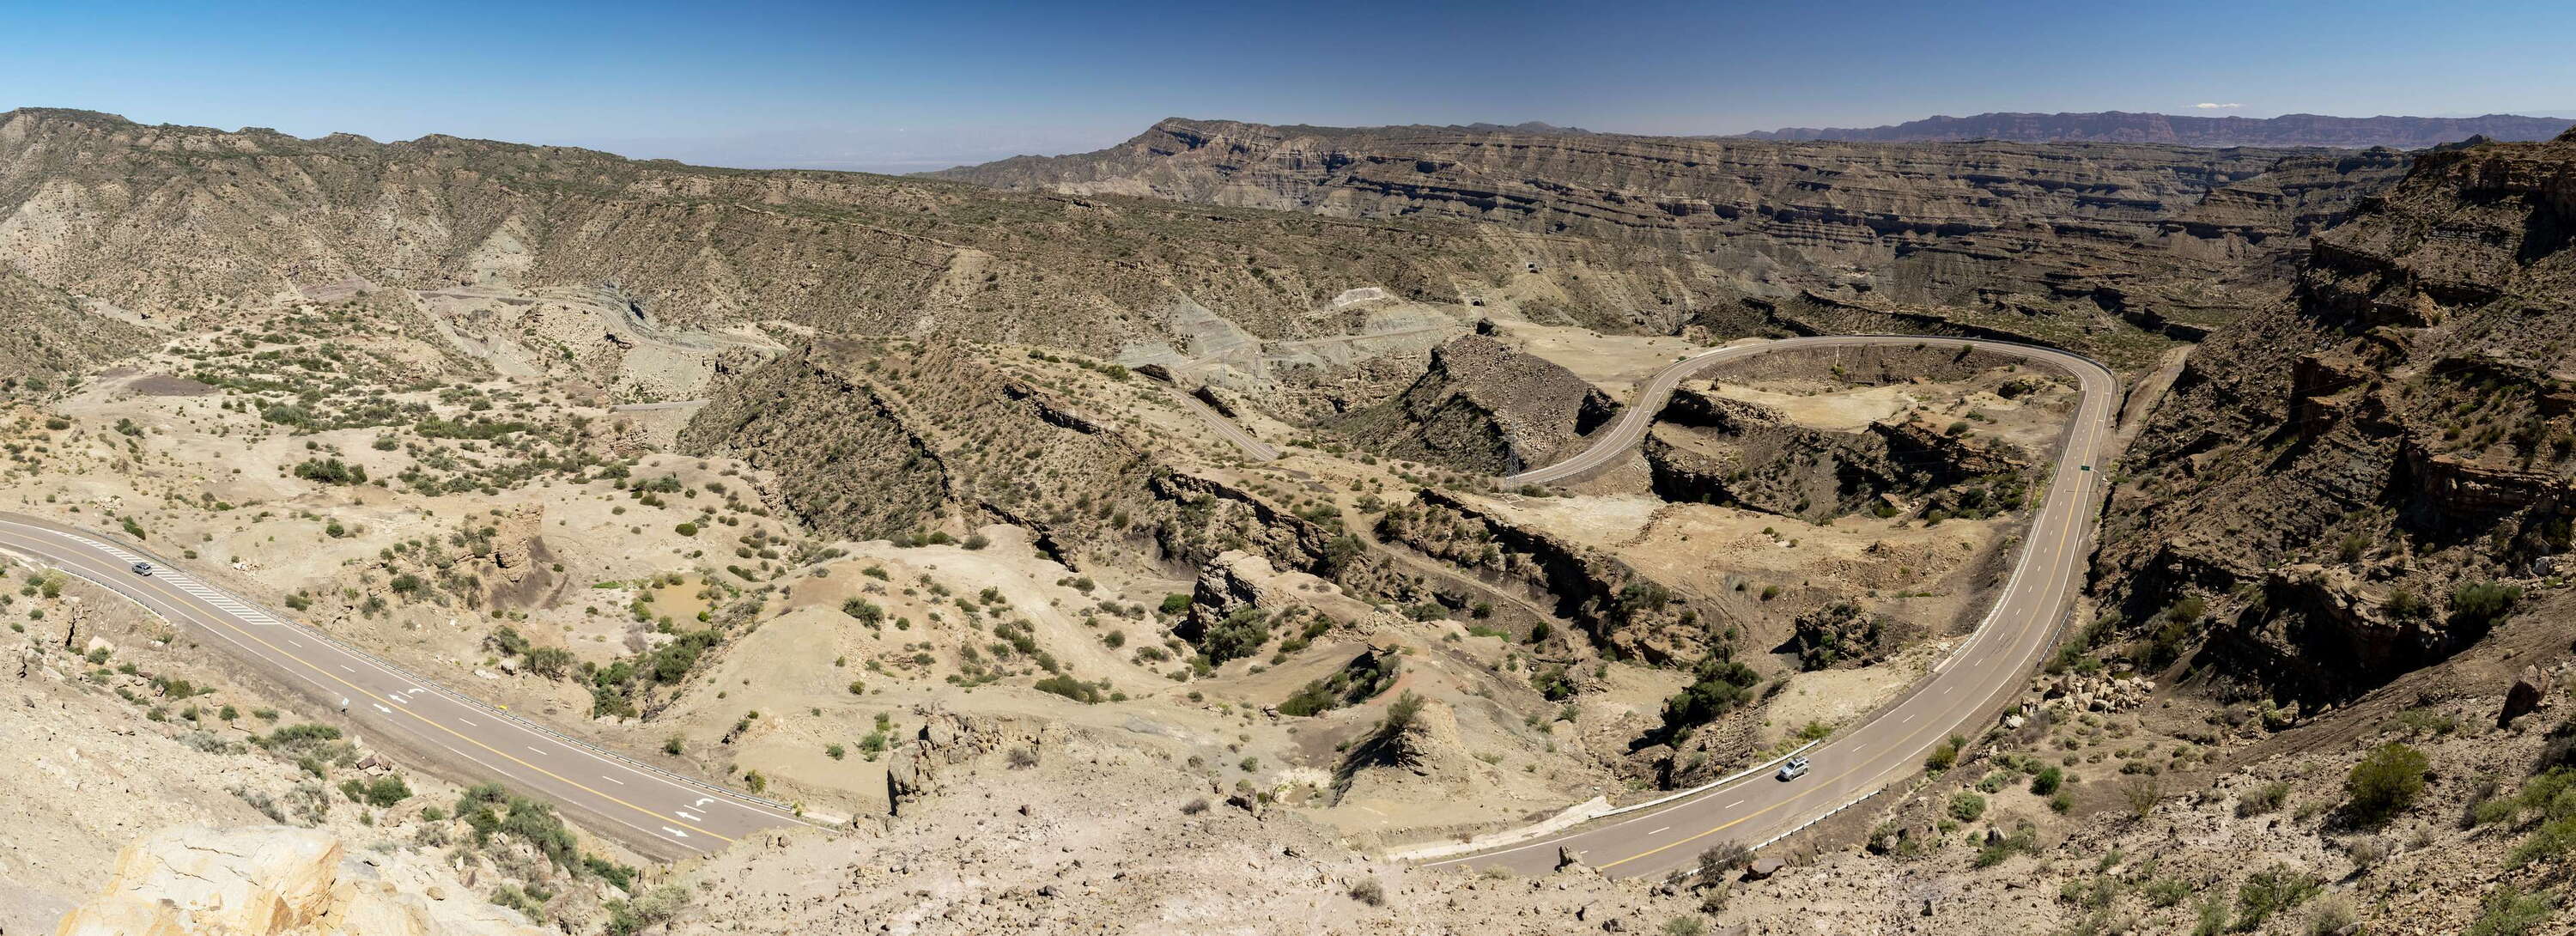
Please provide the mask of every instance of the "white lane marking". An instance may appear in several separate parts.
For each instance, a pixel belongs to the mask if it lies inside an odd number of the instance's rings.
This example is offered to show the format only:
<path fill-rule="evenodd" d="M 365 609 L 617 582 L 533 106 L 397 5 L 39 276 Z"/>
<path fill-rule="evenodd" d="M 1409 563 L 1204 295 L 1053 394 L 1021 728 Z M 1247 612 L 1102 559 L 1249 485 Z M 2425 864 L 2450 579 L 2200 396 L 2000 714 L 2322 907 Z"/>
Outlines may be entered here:
<path fill-rule="evenodd" d="M 1665 826 L 1649 831 L 1646 835 L 1650 836 L 1662 833 L 1669 830 L 1672 826 Z"/>
<path fill-rule="evenodd" d="M 680 838 L 689 838 L 688 833 L 682 831 L 668 826 L 661 826 L 663 831 L 673 836 Z"/>
<path fill-rule="evenodd" d="M 601 775 L 600 779 L 620 785 L 626 785 L 624 781 L 605 775 Z"/>
<path fill-rule="evenodd" d="M 1733 808 L 1741 805 L 1746 800 L 1739 799 L 1739 800 L 1729 803 L 1725 808 Z"/>
<path fill-rule="evenodd" d="M 542 756 L 548 753 L 544 750 L 533 746 L 528 746 L 527 749 Z"/>
<path fill-rule="evenodd" d="M 468 726 L 473 726 L 476 724 L 469 719 L 457 718 L 459 722 Z"/>
<path fill-rule="evenodd" d="M 302 647 L 305 645 L 298 641 L 289 638 L 289 642 L 293 645 L 297 647 Z"/>

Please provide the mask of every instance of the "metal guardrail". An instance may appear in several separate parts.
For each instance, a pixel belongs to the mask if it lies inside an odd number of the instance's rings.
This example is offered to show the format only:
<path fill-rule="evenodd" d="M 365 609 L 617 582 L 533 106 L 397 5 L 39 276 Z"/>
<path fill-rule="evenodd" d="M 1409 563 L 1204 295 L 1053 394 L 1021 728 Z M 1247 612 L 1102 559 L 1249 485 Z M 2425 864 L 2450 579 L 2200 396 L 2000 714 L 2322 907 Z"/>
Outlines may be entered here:
<path fill-rule="evenodd" d="M 806 819 L 798 807 L 756 795 L 740 792 L 640 761 L 588 741 L 572 737 L 458 691 L 437 680 L 422 678 L 309 624 L 276 613 L 173 566 L 161 557 L 84 533 L 72 534 L 95 544 L 125 562 L 149 560 L 169 572 L 259 611 L 306 635 L 312 636 L 391 675 L 422 685 L 494 717 L 507 720 L 520 727 L 634 769 L 691 787 L 776 811 L 807 825 L 821 826 Z M 73 569 L 55 566 L 62 571 L 91 582 L 157 616 L 149 607 L 102 581 Z"/>
<path fill-rule="evenodd" d="M 1644 802 L 1612 808 L 1561 824 L 1564 814 L 1533 824 L 1478 837 L 1487 840 L 1422 845 L 1385 852 L 1384 857 L 1394 860 L 1416 861 L 1451 858 L 1522 843 L 1550 834 L 1580 827 L 1585 824 L 1699 795 L 1765 772 L 1824 741 L 1818 738 L 1765 762 L 1724 778 Z"/>

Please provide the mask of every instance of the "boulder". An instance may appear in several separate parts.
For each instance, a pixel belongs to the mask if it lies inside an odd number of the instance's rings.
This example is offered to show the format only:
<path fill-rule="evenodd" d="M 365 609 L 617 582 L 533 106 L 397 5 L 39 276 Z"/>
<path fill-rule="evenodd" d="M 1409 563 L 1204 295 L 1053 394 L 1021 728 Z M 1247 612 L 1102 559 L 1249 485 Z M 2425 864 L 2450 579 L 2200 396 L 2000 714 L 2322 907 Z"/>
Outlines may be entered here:
<path fill-rule="evenodd" d="M 1785 865 L 1785 860 L 1775 857 L 1756 859 L 1747 869 L 1745 876 L 1747 880 L 1764 880 L 1777 874 Z"/>
<path fill-rule="evenodd" d="M 2537 709 L 2545 699 L 2547 680 L 2536 666 L 2526 665 L 2510 686 L 2498 718 L 2498 725 L 2505 725 L 2522 715 Z"/>

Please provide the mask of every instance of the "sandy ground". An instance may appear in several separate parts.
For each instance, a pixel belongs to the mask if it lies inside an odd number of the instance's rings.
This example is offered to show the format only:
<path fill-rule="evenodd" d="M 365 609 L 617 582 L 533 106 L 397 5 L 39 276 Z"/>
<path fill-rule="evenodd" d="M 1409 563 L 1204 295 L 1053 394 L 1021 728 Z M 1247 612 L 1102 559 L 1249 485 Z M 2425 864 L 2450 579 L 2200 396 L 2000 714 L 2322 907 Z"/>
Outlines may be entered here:
<path fill-rule="evenodd" d="M 1708 349 L 1704 346 L 1678 337 L 1602 335 L 1582 328 L 1521 322 L 1499 322 L 1498 338 L 1508 345 L 1564 367 L 1624 402 L 1638 385 L 1682 357 Z"/>
<path fill-rule="evenodd" d="M 1868 387 L 1813 394 L 1784 393 L 1736 384 L 1689 381 L 1685 385 L 1709 390 L 1719 396 L 1766 405 L 1779 410 L 1791 420 L 1813 428 L 1843 431 L 1860 431 L 1872 423 L 1891 418 L 1922 402 L 1905 386 Z"/>

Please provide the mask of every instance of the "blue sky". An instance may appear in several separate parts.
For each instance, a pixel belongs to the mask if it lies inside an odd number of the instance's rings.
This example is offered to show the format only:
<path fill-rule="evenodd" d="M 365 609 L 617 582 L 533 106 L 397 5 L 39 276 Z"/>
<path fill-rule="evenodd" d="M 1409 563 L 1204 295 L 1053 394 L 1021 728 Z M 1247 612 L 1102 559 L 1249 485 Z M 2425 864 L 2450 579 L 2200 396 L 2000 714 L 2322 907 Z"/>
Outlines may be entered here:
<path fill-rule="evenodd" d="M 1856 126 L 1995 110 L 2466 115 L 2489 112 L 2576 114 L 2576 2 L 2536 0 L 2474 4 L 2320 3 L 1531 3 L 1249 4 L 1118 2 L 1079 4 L 588 3 L 541 5 L 458 3 L 375 10 L 349 3 L 117 4 L 111 13 L 0 1 L 12 53 L 0 59 L 0 106 L 70 106 L 114 112 L 142 121 L 405 139 L 431 133 L 598 147 L 625 154 L 731 165 L 913 170 L 1013 155 L 1098 149 L 1171 115 L 1336 125 L 1540 121 L 1611 131 L 1686 134 L 1802 126 Z"/>

